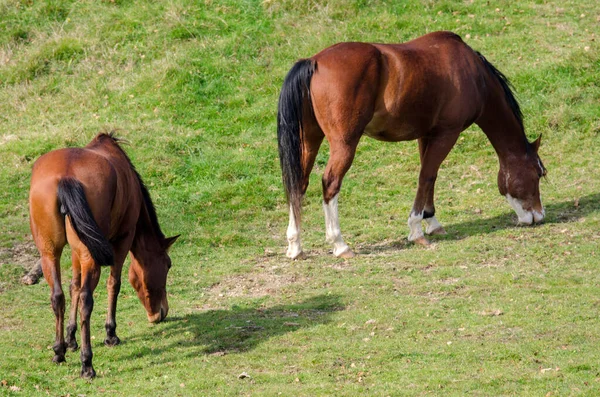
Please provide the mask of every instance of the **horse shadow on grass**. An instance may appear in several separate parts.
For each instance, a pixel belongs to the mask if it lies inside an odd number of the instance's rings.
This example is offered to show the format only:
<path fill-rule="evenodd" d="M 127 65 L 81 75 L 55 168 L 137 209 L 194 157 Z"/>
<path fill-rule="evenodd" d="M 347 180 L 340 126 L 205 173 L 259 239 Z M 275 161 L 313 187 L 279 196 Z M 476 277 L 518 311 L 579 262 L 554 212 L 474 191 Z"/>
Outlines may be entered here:
<path fill-rule="evenodd" d="M 431 236 L 429 241 L 438 242 L 456 240 L 460 240 L 468 237 L 494 233 L 501 230 L 528 226 L 517 226 L 517 218 L 513 211 L 509 211 L 503 214 L 489 218 L 481 217 L 477 219 L 459 223 L 451 224 L 445 224 L 444 226 L 448 234 L 444 235 Z M 542 224 L 557 224 L 575 222 L 593 212 L 600 211 L 600 193 L 596 193 L 581 197 L 577 200 L 573 199 L 548 204 L 545 206 L 546 216 Z M 371 246 L 365 246 L 359 249 L 358 254 L 373 254 L 382 253 L 386 251 L 395 251 L 409 247 L 411 244 L 405 238 L 401 240 L 395 240 L 382 244 Z"/>
<path fill-rule="evenodd" d="M 138 343 L 135 341 L 172 341 L 164 344 L 159 342 L 153 347 L 144 347 L 124 359 L 131 360 L 150 355 L 156 355 L 154 362 L 164 362 L 174 360 L 179 360 L 181 356 L 194 357 L 201 355 L 213 355 L 217 356 L 244 352 L 254 349 L 257 345 L 271 338 L 315 326 L 329 323 L 333 314 L 345 309 L 338 295 L 318 295 L 298 303 L 268 307 L 255 306 L 251 307 L 234 305 L 231 309 L 215 309 L 168 318 L 164 321 L 137 335 L 133 335 L 128 338 L 128 343 Z"/>

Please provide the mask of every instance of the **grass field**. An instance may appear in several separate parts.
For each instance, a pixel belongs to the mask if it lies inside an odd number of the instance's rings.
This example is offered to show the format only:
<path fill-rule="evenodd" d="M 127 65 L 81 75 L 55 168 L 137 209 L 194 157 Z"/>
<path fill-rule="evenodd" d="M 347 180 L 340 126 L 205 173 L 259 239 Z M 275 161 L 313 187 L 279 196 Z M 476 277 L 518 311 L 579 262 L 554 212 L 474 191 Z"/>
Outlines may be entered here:
<path fill-rule="evenodd" d="M 600 251 L 600 153 L 600 4 L 594 1 L 412 1 L 344 0 L 66 1 L 0 0 L 0 393 L 7 395 L 349 395 L 547 395 L 600 395 Z M 402 42 L 434 30 L 454 30 L 512 80 L 522 107 L 528 138 L 544 133 L 540 153 L 549 173 L 541 188 L 547 215 L 545 223 L 535 227 L 517 227 L 514 213 L 496 188 L 497 157 L 483 133 L 475 127 L 465 131 L 439 172 L 436 193 L 436 216 L 449 232 L 428 248 L 408 244 L 406 223 L 416 190 L 419 163 L 416 141 L 391 145 L 364 138 L 340 194 L 340 217 L 343 236 L 359 256 L 347 261 L 334 258 L 325 239 L 319 180 L 329 154 L 325 143 L 321 149 L 304 205 L 303 243 L 309 258 L 298 262 L 285 259 L 287 214 L 277 155 L 276 106 L 282 80 L 293 63 L 339 41 Z M 170 253 L 174 263 L 168 278 L 169 321 L 150 326 L 132 287 L 124 284 L 117 309 L 118 334 L 124 343 L 114 348 L 103 347 L 106 308 L 105 273 L 96 292 L 92 324 L 95 378 L 91 383 L 79 378 L 79 353 L 67 353 L 67 363 L 57 366 L 51 362 L 54 322 L 47 283 L 26 287 L 18 281 L 38 257 L 28 227 L 27 196 L 31 165 L 40 154 L 61 147 L 86 145 L 100 130 L 115 129 L 130 142 L 125 148 L 147 183 L 166 235 L 183 234 Z M 64 291 L 69 290 L 70 254 L 63 254 Z"/>

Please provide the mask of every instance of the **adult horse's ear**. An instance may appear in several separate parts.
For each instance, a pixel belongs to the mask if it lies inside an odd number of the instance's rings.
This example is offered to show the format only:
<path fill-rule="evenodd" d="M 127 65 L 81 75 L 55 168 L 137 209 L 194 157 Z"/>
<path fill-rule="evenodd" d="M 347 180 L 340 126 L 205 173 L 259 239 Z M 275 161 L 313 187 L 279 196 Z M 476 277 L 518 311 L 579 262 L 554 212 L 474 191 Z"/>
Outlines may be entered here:
<path fill-rule="evenodd" d="M 176 236 L 165 238 L 164 242 L 166 247 L 165 249 L 168 251 L 172 245 L 180 236 L 181 235 L 176 235 Z"/>
<path fill-rule="evenodd" d="M 537 153 L 541 143 L 542 134 L 539 135 L 539 136 L 532 144 L 534 148 L 536 153 Z"/>

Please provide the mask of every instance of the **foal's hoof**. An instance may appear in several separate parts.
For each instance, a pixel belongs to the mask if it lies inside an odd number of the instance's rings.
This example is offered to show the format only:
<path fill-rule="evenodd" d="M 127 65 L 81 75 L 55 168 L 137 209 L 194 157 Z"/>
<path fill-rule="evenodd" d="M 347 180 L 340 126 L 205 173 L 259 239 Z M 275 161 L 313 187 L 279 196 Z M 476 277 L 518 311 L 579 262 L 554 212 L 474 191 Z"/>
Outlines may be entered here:
<path fill-rule="evenodd" d="M 76 340 L 74 339 L 72 340 L 67 342 L 67 347 L 69 351 L 73 352 L 78 350 L 78 344 Z"/>
<path fill-rule="evenodd" d="M 446 235 L 447 233 L 443 227 L 441 226 L 437 228 L 430 232 L 428 233 L 431 235 Z"/>
<path fill-rule="evenodd" d="M 418 239 L 413 240 L 413 243 L 423 246 L 428 246 L 432 243 L 429 242 L 429 240 L 422 236 L 423 237 L 416 238 Z"/>
<path fill-rule="evenodd" d="M 85 368 L 82 368 L 80 376 L 85 379 L 93 379 L 96 375 L 96 373 L 92 366 Z"/>
<path fill-rule="evenodd" d="M 110 347 L 118 345 L 122 342 L 120 340 L 117 336 L 113 336 L 111 337 L 107 337 L 104 342 L 106 346 L 110 346 Z"/>
<path fill-rule="evenodd" d="M 347 250 L 336 256 L 339 258 L 348 259 L 355 257 L 355 256 L 354 252 L 350 249 L 347 249 Z"/>
<path fill-rule="evenodd" d="M 55 355 L 52 359 L 53 362 L 57 364 L 67 361 L 66 360 L 64 355 Z"/>

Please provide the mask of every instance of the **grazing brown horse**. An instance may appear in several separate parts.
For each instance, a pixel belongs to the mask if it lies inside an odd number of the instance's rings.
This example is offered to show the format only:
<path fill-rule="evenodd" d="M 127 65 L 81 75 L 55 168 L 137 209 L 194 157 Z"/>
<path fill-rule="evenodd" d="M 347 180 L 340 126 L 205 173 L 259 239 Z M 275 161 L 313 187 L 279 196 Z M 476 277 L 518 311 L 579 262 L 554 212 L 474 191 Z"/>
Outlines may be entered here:
<path fill-rule="evenodd" d="M 311 58 L 298 61 L 286 76 L 279 99 L 278 120 L 278 141 L 283 180 L 290 211 L 287 256 L 295 259 L 302 254 L 300 235 L 301 202 L 308 185 L 310 173 L 323 138 L 327 137 L 330 147 L 330 156 L 322 180 L 327 242 L 333 243 L 333 253 L 340 257 L 350 257 L 354 255 L 342 238 L 338 218 L 338 195 L 344 176 L 351 166 L 359 140 L 363 134 L 382 141 L 394 142 L 418 139 L 421 164 L 417 194 L 408 220 L 410 241 L 428 245 L 421 226 L 422 219 L 426 221 L 428 234 L 446 233 L 435 217 L 434 186 L 439 167 L 457 140 L 460 133 L 475 122 L 482 129 L 495 149 L 499 159 L 498 186 L 518 215 L 519 223 L 529 224 L 542 221 L 544 214 L 539 191 L 539 180 L 547 172 L 537 154 L 541 137 L 531 144 L 526 138 L 520 109 L 505 76 L 479 53 L 474 51 L 452 32 L 435 32 L 402 44 L 341 43 L 325 49 Z"/>
<path fill-rule="evenodd" d="M 30 209 L 30 225 L 36 245 L 40 253 L 44 277 L 50 286 L 52 307 L 56 317 L 56 338 L 53 347 L 55 354 L 53 362 L 64 362 L 67 347 L 76 351 L 77 308 L 81 317 L 81 377 L 94 378 L 90 340 L 90 318 L 93 307 L 93 293 L 99 281 L 102 266 L 111 267 L 108 282 L 108 312 L 105 325 L 107 336 L 104 343 L 110 346 L 117 345 L 120 341 L 116 334 L 116 305 L 121 283 L 121 272 L 127 253 L 131 253 L 129 280 L 146 310 L 149 322 L 158 322 L 164 319 L 168 312 L 166 281 L 171 262 L 167 252 L 178 236 L 166 239 L 159 226 L 155 210 L 147 190 L 135 169 L 113 135 L 100 134 L 84 148 L 69 148 L 52 151 L 40 157 L 33 166 L 29 199 Z M 73 275 L 70 288 L 71 302 L 70 315 L 66 339 L 64 335 L 65 299 L 61 283 L 60 260 L 62 251 L 67 242 L 71 246 Z"/>

